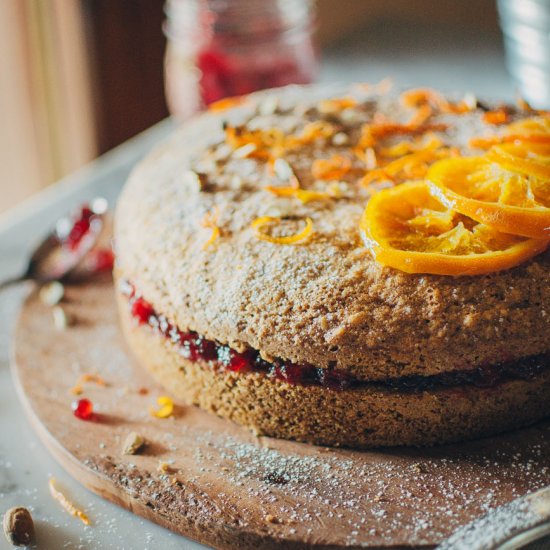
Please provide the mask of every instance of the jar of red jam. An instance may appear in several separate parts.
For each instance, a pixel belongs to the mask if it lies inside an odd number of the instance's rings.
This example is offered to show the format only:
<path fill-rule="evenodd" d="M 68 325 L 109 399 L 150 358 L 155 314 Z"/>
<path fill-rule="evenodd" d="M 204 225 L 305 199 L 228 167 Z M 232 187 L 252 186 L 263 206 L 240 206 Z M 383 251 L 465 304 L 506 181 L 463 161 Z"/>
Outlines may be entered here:
<path fill-rule="evenodd" d="M 172 114 L 184 119 L 211 103 L 226 97 L 242 95 L 261 89 L 283 86 L 291 83 L 304 84 L 313 81 L 317 71 L 317 57 L 313 39 L 315 19 L 313 2 L 309 0 L 167 0 L 166 7 L 165 33 L 167 37 L 167 48 L 165 58 L 165 85 L 168 104 Z"/>

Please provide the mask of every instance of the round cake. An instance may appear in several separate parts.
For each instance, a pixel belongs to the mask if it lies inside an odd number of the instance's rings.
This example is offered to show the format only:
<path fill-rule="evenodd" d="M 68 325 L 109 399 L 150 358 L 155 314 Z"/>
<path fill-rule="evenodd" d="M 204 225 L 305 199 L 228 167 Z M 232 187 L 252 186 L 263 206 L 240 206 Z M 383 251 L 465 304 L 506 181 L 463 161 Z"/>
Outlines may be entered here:
<path fill-rule="evenodd" d="M 537 253 L 509 268 L 494 270 L 474 275 L 407 272 L 378 260 L 361 229 L 361 220 L 370 197 L 426 177 L 433 162 L 480 154 L 485 141 L 505 142 L 511 125 L 525 119 L 527 127 L 545 115 L 523 108 L 487 105 L 469 95 L 450 99 L 430 90 L 416 90 L 395 94 L 381 86 L 356 85 L 344 90 L 291 87 L 223 101 L 179 129 L 134 170 L 119 199 L 115 221 L 117 297 L 124 334 L 134 355 L 172 395 L 265 435 L 327 445 L 359 447 L 436 444 L 492 434 L 531 423 L 547 415 L 550 398 L 550 253 L 543 251 L 550 235 L 526 240 L 537 244 Z"/>

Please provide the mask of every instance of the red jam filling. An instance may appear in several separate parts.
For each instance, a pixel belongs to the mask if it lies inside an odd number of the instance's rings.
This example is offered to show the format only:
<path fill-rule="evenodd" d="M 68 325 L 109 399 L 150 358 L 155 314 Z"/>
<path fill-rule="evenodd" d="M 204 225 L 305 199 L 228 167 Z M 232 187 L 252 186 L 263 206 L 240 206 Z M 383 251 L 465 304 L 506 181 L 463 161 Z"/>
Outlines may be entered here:
<path fill-rule="evenodd" d="M 218 370 L 227 370 L 235 372 L 262 372 L 270 377 L 282 380 L 294 385 L 316 385 L 335 390 L 341 390 L 369 386 L 383 387 L 402 392 L 415 392 L 448 388 L 466 385 L 473 385 L 480 388 L 491 388 L 510 380 L 530 380 L 550 366 L 550 353 L 535 355 L 513 361 L 504 361 L 496 364 L 427 376 L 408 376 L 372 382 L 357 379 L 344 372 L 334 368 L 319 368 L 306 363 L 298 364 L 279 359 L 269 362 L 261 358 L 258 351 L 251 349 L 242 352 L 238 352 L 226 345 L 207 339 L 193 331 L 183 332 L 173 325 L 162 315 L 157 313 L 151 304 L 136 292 L 134 287 L 128 281 L 121 281 L 120 291 L 128 298 L 131 315 L 139 325 L 148 325 L 178 346 L 183 357 L 194 362 L 204 362 Z"/>

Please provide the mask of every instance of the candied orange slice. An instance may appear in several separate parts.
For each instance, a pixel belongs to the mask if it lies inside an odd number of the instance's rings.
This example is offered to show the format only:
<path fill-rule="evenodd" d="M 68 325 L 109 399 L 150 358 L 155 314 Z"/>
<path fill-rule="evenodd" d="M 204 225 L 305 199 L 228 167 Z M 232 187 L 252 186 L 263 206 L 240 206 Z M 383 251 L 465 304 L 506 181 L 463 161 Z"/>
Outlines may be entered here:
<path fill-rule="evenodd" d="M 517 158 L 517 164 L 507 150 L 497 151 L 485 157 L 469 157 L 445 159 L 433 164 L 428 171 L 427 178 L 433 185 L 433 193 L 448 207 L 503 232 L 541 239 L 550 238 L 550 179 L 534 177 L 530 159 Z M 493 156 L 497 157 L 497 162 L 492 161 Z M 541 162 L 540 171 L 545 167 Z M 531 176 L 525 173 L 531 171 Z"/>
<path fill-rule="evenodd" d="M 507 170 L 521 173 L 527 176 L 550 179 L 550 145 L 527 144 L 502 144 L 504 145 L 495 146 L 490 149 L 487 154 L 487 158 L 497 163 Z"/>
<path fill-rule="evenodd" d="M 485 274 L 511 268 L 545 250 L 548 244 L 547 240 L 530 239 L 502 233 L 488 226 L 475 221 L 446 207 L 431 194 L 429 185 L 423 181 L 406 183 L 379 192 L 371 198 L 363 214 L 360 224 L 361 234 L 366 245 L 372 252 L 376 260 L 385 265 L 410 273 L 423 273 L 459 276 Z"/>

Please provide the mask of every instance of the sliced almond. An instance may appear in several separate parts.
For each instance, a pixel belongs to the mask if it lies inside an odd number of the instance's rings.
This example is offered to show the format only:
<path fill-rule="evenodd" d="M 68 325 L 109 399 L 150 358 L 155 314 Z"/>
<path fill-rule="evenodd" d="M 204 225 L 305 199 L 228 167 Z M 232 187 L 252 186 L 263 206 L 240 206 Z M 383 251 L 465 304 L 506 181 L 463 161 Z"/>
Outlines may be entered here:
<path fill-rule="evenodd" d="M 49 306 L 53 306 L 57 304 L 63 299 L 64 295 L 64 286 L 58 281 L 52 281 L 45 284 L 40 290 L 39 295 L 40 299 L 44 304 Z"/>
<path fill-rule="evenodd" d="M 248 143 L 238 148 L 234 151 L 232 156 L 235 158 L 246 158 L 254 152 L 256 151 L 257 147 L 255 143 Z"/>
<path fill-rule="evenodd" d="M 294 178 L 294 172 L 292 168 L 289 163 L 285 160 L 281 158 L 277 158 L 274 162 L 273 168 L 275 174 L 280 180 L 284 181 L 288 181 Z"/>
<path fill-rule="evenodd" d="M 127 455 L 133 455 L 137 453 L 145 444 L 145 439 L 141 435 L 136 432 L 129 433 L 124 442 L 122 448 L 122 454 Z"/>
<path fill-rule="evenodd" d="M 57 305 L 52 308 L 52 310 L 54 325 L 56 329 L 61 331 L 66 329 L 70 326 L 74 324 L 75 320 L 73 316 L 65 310 L 62 306 Z"/>
<path fill-rule="evenodd" d="M 332 138 L 332 144 L 336 146 L 341 146 L 345 145 L 349 143 L 349 137 L 346 133 L 342 132 L 337 132 Z"/>

